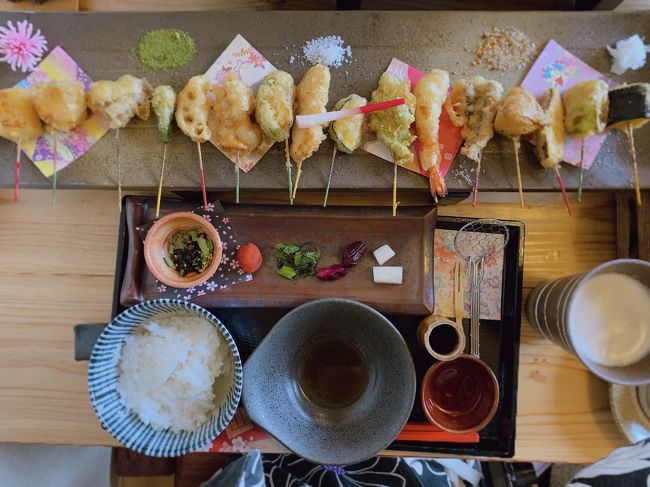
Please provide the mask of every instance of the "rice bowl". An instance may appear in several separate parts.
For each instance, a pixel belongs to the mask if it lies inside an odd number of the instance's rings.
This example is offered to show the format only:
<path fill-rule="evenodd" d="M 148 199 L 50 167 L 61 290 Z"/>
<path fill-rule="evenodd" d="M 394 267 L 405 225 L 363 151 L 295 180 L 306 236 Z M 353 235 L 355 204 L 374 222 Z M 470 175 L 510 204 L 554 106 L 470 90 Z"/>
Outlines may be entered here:
<path fill-rule="evenodd" d="M 225 326 L 213 315 L 201 307 L 184 301 L 165 299 L 145 302 L 128 309 L 116 317 L 102 333 L 93 348 L 88 373 L 88 384 L 91 401 L 96 413 L 104 428 L 126 447 L 147 455 L 164 457 L 177 456 L 205 448 L 224 430 L 234 415 L 241 395 L 242 367 L 237 347 Z"/>

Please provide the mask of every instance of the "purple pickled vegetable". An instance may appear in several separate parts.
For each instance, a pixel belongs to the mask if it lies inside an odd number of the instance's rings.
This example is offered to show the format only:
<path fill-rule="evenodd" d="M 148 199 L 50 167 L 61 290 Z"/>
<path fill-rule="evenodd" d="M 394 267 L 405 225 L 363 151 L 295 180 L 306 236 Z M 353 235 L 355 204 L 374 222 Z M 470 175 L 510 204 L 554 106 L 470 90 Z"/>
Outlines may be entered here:
<path fill-rule="evenodd" d="M 359 263 L 367 248 L 367 244 L 361 241 L 355 241 L 347 247 L 343 253 L 341 262 L 343 266 L 347 268 L 352 267 Z"/>
<path fill-rule="evenodd" d="M 339 279 L 347 275 L 348 269 L 340 264 L 335 264 L 331 266 L 326 268 L 321 268 L 316 270 L 316 275 L 319 279 L 324 280 L 331 281 Z"/>

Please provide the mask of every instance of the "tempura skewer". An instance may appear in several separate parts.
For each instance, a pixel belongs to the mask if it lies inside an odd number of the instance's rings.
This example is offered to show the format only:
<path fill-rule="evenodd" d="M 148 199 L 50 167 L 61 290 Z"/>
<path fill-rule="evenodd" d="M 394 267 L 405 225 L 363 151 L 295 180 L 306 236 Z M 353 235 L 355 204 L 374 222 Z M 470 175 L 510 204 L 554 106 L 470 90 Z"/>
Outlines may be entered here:
<path fill-rule="evenodd" d="M 434 69 L 418 81 L 413 90 L 416 99 L 415 118 L 415 124 L 420 144 L 419 157 L 420 166 L 428 173 L 431 194 L 437 202 L 438 197 L 443 197 L 448 193 L 444 178 L 440 172 L 441 154 L 439 139 L 439 121 L 443 105 L 447 97 L 449 89 L 449 75 L 447 71 Z"/>
<path fill-rule="evenodd" d="M 522 182 L 519 158 L 520 137 L 534 132 L 547 124 L 545 115 L 540 105 L 530 92 L 520 87 L 513 87 L 506 94 L 499 104 L 494 121 L 494 130 L 512 140 L 515 153 L 515 161 L 520 207 L 524 208 L 523 186 Z"/>
<path fill-rule="evenodd" d="M 296 115 L 308 115 L 320 113 L 324 113 L 329 99 L 330 75 L 329 69 L 320 63 L 309 69 L 298 84 L 295 91 L 296 99 Z M 297 172 L 294 184 L 292 196 L 295 199 L 302 171 L 302 165 L 305 160 L 313 155 L 326 138 L 324 131 L 326 124 L 308 128 L 300 128 L 294 123 L 291 132 L 291 143 L 290 150 L 291 158 L 297 163 Z"/>
<path fill-rule="evenodd" d="M 212 133 L 208 123 L 208 119 L 211 104 L 209 95 L 210 91 L 210 87 L 208 79 L 203 75 L 192 77 L 178 95 L 177 100 L 175 114 L 176 123 L 179 127 L 192 141 L 196 143 L 199 162 L 201 184 L 204 206 L 207 210 L 207 196 L 201 148 L 201 144 L 210 139 Z"/>
<path fill-rule="evenodd" d="M 453 124 L 458 127 L 463 127 L 461 133 L 464 143 L 461 149 L 461 154 L 476 162 L 476 166 L 472 194 L 472 206 L 476 206 L 477 200 L 482 158 L 482 151 L 494 134 L 494 121 L 498 104 L 503 94 L 503 87 L 499 82 L 486 79 L 480 76 L 476 76 L 468 80 L 462 79 L 454 83 L 450 94 L 445 102 L 445 107 Z"/>
<path fill-rule="evenodd" d="M 602 80 L 588 80 L 576 83 L 563 92 L 562 96 L 565 112 L 565 128 L 567 133 L 574 136 L 578 136 L 581 140 L 581 147 L 579 181 L 577 197 L 577 201 L 581 202 L 584 174 L 584 151 L 585 139 L 590 136 L 601 132 L 605 129 L 608 118 L 609 103 L 608 94 L 608 85 Z"/>
<path fill-rule="evenodd" d="M 634 181 L 636 205 L 641 206 L 642 202 L 639 179 L 637 158 L 633 134 L 633 130 L 641 127 L 650 121 L 650 83 L 647 82 L 643 83 L 635 83 L 628 85 L 623 85 L 608 91 L 609 107 L 607 123 L 609 127 L 618 129 L 625 132 L 630 148 L 630 152 L 632 159 L 632 168 Z"/>
<path fill-rule="evenodd" d="M 19 195 L 21 160 L 21 150 L 24 144 L 41 136 L 44 131 L 42 123 L 35 108 L 31 94 L 27 90 L 17 87 L 0 90 L 0 136 L 5 138 L 16 144 L 16 154 L 14 184 L 14 201 L 19 202 Z"/>
<path fill-rule="evenodd" d="M 393 173 L 392 214 L 396 216 L 398 203 L 397 198 L 397 165 L 404 165 L 414 161 L 414 154 L 411 150 L 410 146 L 417 137 L 410 132 L 410 126 L 415 120 L 416 97 L 411 93 L 409 80 L 400 80 L 393 74 L 385 71 L 380 78 L 377 89 L 372 92 L 372 103 L 401 98 L 405 99 L 405 104 L 377 112 L 373 112 L 370 116 L 370 127 L 376 134 L 378 139 L 390 150 L 394 164 Z"/>
<path fill-rule="evenodd" d="M 542 95 L 539 101 L 544 113 L 547 124 L 536 131 L 534 135 L 535 150 L 541 166 L 545 168 L 553 168 L 569 215 L 572 215 L 572 211 L 560 173 L 559 167 L 564 158 L 565 120 L 564 109 L 559 89 L 553 87 L 546 90 Z"/>
<path fill-rule="evenodd" d="M 330 123 L 329 130 L 330 137 L 335 143 L 330 168 L 327 185 L 324 198 L 323 207 L 326 207 L 330 188 L 337 151 L 340 151 L 344 153 L 351 154 L 360 146 L 362 138 L 365 119 L 365 115 L 361 112 L 350 116 L 338 119 Z M 347 113 L 354 112 L 355 110 L 364 108 L 367 104 L 367 99 L 356 94 L 353 94 L 339 100 L 335 105 L 335 110 Z"/>
<path fill-rule="evenodd" d="M 156 204 L 156 219 L 159 217 L 164 174 L 169 133 L 176 103 L 176 94 L 172 87 L 167 85 L 162 85 L 155 88 L 152 99 L 152 106 L 157 117 L 159 133 L 163 143 L 163 152 Z"/>
<path fill-rule="evenodd" d="M 109 127 L 116 130 L 115 141 L 118 176 L 118 205 L 120 212 L 122 209 L 122 173 L 120 151 L 119 129 L 124 127 L 137 115 L 140 119 L 145 120 L 149 119 L 152 87 L 145 79 L 141 79 L 128 75 L 123 75 L 115 81 L 103 80 L 93 82 L 86 96 L 88 107 L 94 112 L 102 113 L 109 123 Z"/>
<path fill-rule="evenodd" d="M 255 104 L 255 99 L 252 88 L 241 79 L 236 72 L 230 71 L 224 78 L 221 85 L 213 85 L 212 90 L 214 94 L 213 108 L 215 115 L 215 124 L 211 127 L 214 142 L 220 150 L 226 154 L 231 161 L 234 155 L 235 172 L 235 200 L 239 204 L 240 186 L 240 172 L 241 158 L 256 150 L 262 142 L 262 131 L 254 120 Z"/>

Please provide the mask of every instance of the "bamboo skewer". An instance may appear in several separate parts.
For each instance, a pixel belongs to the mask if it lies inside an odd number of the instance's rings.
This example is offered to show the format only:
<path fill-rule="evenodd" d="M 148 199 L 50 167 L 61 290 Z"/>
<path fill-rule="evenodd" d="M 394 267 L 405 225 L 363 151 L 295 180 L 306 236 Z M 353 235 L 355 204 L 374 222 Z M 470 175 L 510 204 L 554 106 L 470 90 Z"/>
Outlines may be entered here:
<path fill-rule="evenodd" d="M 55 209 L 56 205 L 57 176 L 58 156 L 58 139 L 56 131 L 52 131 L 51 134 L 53 142 L 53 165 L 52 188 L 52 207 Z"/>
<path fill-rule="evenodd" d="M 556 164 L 555 168 L 556 176 L 558 182 L 560 186 L 562 196 L 568 212 L 571 217 L 572 215 L 572 209 L 564 186 L 563 181 L 560 174 L 559 168 Z"/>
<path fill-rule="evenodd" d="M 115 140 L 116 154 L 118 173 L 118 206 L 120 213 L 122 209 L 122 179 L 121 170 L 120 147 L 120 141 L 119 136 L 120 130 L 118 127 L 115 131 Z"/>
<path fill-rule="evenodd" d="M 204 173 L 202 156 L 201 145 L 197 140 L 197 146 L 198 154 L 200 169 L 200 174 L 202 189 L 203 200 L 204 204 L 204 208 L 207 209 L 207 197 L 206 190 Z"/>
<path fill-rule="evenodd" d="M 512 139 L 513 141 L 515 155 L 516 169 L 519 196 L 519 200 L 521 208 L 524 208 L 524 200 L 522 184 L 519 156 L 518 152 L 520 147 L 520 141 L 519 137 L 517 137 Z"/>
<path fill-rule="evenodd" d="M 323 207 L 326 207 L 330 188 L 333 171 L 336 156 L 337 152 L 337 148 L 336 144 L 334 144 L 334 148 L 332 156 L 331 163 L 328 180 L 324 198 Z"/>
<path fill-rule="evenodd" d="M 294 184 L 292 198 L 295 199 L 301 173 L 302 162 L 298 162 L 297 165 L 297 170 L 296 179 Z"/>
<path fill-rule="evenodd" d="M 393 181 L 392 204 L 392 216 L 395 217 L 396 215 L 397 208 L 398 204 L 397 199 L 397 162 L 394 161 L 394 170 Z"/>
<path fill-rule="evenodd" d="M 15 167 L 14 190 L 14 202 L 18 202 L 19 200 L 20 171 L 21 161 L 20 162 L 21 156 L 21 140 L 19 139 L 16 145 L 16 156 Z"/>
<path fill-rule="evenodd" d="M 235 200 L 237 204 L 240 202 L 240 155 L 239 150 L 238 148 L 236 153 L 235 170 L 235 177 L 236 181 L 235 192 Z"/>
<path fill-rule="evenodd" d="M 635 189 L 636 204 L 640 207 L 642 206 L 642 200 L 640 191 L 640 187 L 638 171 L 638 167 L 633 135 L 633 131 L 630 123 L 628 122 L 626 125 L 626 132 L 629 144 L 632 157 L 633 169 L 633 174 Z"/>
<path fill-rule="evenodd" d="M 584 136 L 581 140 L 580 164 L 579 181 L 578 185 L 577 200 L 579 204 L 581 202 L 583 186 L 584 161 Z"/>
<path fill-rule="evenodd" d="M 481 156 L 480 154 L 477 163 L 475 175 L 473 188 L 472 195 L 472 207 L 476 206 L 477 202 L 477 198 L 479 181 L 480 176 L 481 164 Z"/>
<path fill-rule="evenodd" d="M 293 205 L 293 196 L 292 192 L 293 188 L 292 175 L 292 167 L 290 158 L 289 145 L 289 141 L 288 137 L 285 141 L 285 158 L 286 156 L 285 164 L 287 172 L 288 182 L 289 199 L 290 205 Z"/>
<path fill-rule="evenodd" d="M 167 147 L 167 143 L 163 143 L 163 152 L 161 168 L 158 190 L 156 205 L 156 219 L 159 218 L 161 200 L 161 196 L 163 184 L 163 179 L 166 157 Z"/>

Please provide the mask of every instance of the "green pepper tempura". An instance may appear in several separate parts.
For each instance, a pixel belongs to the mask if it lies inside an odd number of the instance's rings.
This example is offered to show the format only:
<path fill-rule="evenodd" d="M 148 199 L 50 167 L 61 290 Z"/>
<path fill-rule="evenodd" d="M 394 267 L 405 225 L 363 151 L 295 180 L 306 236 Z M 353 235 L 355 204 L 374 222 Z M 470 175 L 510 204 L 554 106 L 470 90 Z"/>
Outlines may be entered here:
<path fill-rule="evenodd" d="M 212 261 L 214 253 L 214 242 L 204 233 L 199 229 L 195 228 L 177 232 L 169 238 L 167 250 L 169 254 L 164 257 L 165 261 L 169 267 L 177 271 L 181 277 L 205 271 L 210 265 Z"/>

